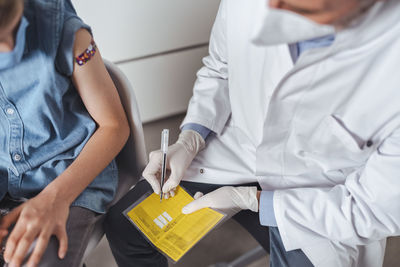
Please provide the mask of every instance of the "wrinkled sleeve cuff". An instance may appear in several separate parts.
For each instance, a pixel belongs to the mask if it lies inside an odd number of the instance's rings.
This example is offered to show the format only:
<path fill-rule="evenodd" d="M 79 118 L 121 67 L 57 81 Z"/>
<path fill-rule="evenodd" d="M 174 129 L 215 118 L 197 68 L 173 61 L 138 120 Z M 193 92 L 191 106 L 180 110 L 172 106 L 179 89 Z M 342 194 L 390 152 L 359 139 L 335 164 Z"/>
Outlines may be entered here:
<path fill-rule="evenodd" d="M 260 196 L 259 213 L 260 220 L 260 224 L 264 226 L 268 226 L 277 227 L 277 222 L 275 216 L 273 204 L 273 201 L 274 191 L 262 191 Z"/>
<path fill-rule="evenodd" d="M 182 131 L 187 130 L 193 130 L 200 134 L 205 141 L 207 137 L 212 131 L 208 128 L 199 124 L 195 123 L 186 123 L 188 124 L 184 124 L 181 129 Z"/>

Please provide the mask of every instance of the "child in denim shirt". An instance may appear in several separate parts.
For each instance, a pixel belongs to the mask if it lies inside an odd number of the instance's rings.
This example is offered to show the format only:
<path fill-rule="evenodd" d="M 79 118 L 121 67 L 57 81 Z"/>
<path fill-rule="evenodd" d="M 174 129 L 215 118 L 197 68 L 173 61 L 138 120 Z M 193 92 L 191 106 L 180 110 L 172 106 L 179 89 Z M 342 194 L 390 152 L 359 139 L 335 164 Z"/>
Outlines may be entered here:
<path fill-rule="evenodd" d="M 114 159 L 125 143 L 129 134 L 129 127 L 117 92 L 92 39 L 90 28 L 79 19 L 69 0 L 0 0 L 0 198 L 4 204 L 9 199 L 26 200 L 1 219 L 0 226 L 0 240 L 8 236 L 3 258 L 12 266 L 19 266 L 25 262 L 30 266 L 79 266 L 97 214 L 106 212 L 106 206 L 114 197 L 118 179 L 117 167 Z"/>

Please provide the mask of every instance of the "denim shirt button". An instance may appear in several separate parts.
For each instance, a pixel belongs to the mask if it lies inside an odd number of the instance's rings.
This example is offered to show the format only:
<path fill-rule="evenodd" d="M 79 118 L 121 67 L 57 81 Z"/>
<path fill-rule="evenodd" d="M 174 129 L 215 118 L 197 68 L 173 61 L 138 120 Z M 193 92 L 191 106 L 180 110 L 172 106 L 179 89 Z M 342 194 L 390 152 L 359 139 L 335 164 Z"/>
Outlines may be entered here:
<path fill-rule="evenodd" d="M 14 158 L 15 161 L 20 161 L 22 157 L 21 156 L 20 154 L 15 154 L 13 158 Z"/>
<path fill-rule="evenodd" d="M 13 108 L 7 108 L 6 113 L 9 115 L 13 115 L 15 111 L 14 110 Z"/>

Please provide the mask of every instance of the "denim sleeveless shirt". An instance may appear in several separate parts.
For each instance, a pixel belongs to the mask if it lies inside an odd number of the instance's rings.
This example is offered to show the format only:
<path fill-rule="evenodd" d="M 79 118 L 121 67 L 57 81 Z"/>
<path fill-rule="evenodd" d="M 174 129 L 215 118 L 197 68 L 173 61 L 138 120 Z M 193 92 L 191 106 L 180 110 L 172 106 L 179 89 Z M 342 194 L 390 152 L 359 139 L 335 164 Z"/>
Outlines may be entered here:
<path fill-rule="evenodd" d="M 0 71 L 0 200 L 8 192 L 13 198 L 31 198 L 35 196 L 57 177 L 74 161 L 96 129 L 96 124 L 88 113 L 76 89 L 73 85 L 70 78 L 73 71 L 73 47 L 75 32 L 81 28 L 90 29 L 77 15 L 69 0 L 26 0 L 25 4 L 24 17 L 25 23 L 21 22 L 17 37 L 20 31 L 25 31 L 25 38 L 17 38 L 17 42 L 23 40 L 23 52 L 15 62 Z M 72 205 L 84 207 L 99 213 L 104 213 L 107 205 L 114 197 L 118 181 L 118 173 L 116 164 L 113 160 L 95 179 L 75 201 Z M 10 56 L 19 55 L 13 51 Z M 7 56 L 4 52 L 1 58 Z"/>

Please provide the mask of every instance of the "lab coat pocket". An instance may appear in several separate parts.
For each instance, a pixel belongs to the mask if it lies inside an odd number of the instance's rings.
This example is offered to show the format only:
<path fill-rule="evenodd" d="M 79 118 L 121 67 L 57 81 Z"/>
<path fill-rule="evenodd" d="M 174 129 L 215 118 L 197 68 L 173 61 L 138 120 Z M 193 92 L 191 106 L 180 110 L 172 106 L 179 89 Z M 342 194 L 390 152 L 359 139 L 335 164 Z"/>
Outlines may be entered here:
<path fill-rule="evenodd" d="M 362 152 L 362 149 L 363 143 L 359 138 L 357 141 L 357 138 L 351 134 L 339 120 L 334 117 L 334 115 L 332 115 L 325 118 L 324 123 L 328 128 L 333 135 L 346 147 L 346 149 L 356 154 Z"/>
<path fill-rule="evenodd" d="M 355 169 L 364 164 L 372 152 L 373 146 L 370 141 L 366 141 L 359 138 L 357 134 L 350 131 L 346 125 L 338 118 L 334 115 L 329 115 L 323 119 L 321 123 L 317 126 L 309 137 L 306 147 L 306 159 L 314 166 L 318 166 L 326 172 L 335 171 L 346 170 L 346 172 L 352 169 Z"/>

